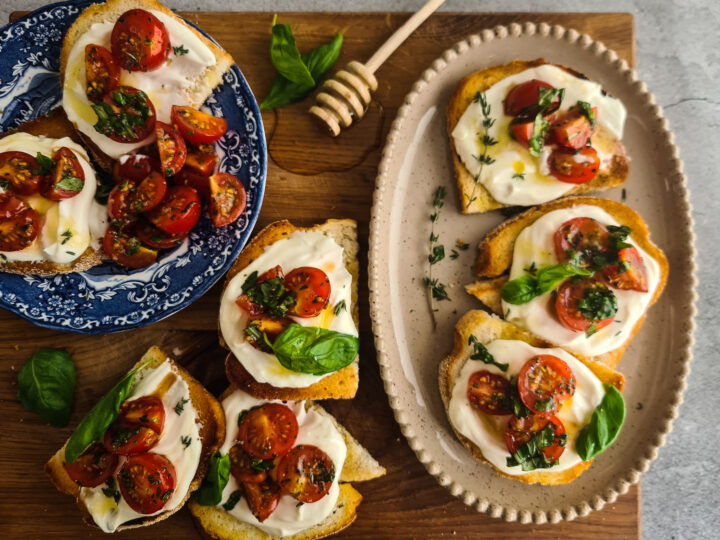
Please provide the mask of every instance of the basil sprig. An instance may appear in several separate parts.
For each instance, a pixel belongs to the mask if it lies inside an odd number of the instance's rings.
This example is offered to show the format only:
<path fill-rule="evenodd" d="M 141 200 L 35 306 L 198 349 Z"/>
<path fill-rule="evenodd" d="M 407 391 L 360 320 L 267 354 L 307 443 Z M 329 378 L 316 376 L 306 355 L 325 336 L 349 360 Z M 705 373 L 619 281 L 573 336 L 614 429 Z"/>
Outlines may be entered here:
<path fill-rule="evenodd" d="M 548 423 L 543 429 L 533 434 L 531 438 L 525 443 L 520 446 L 510 457 L 506 458 L 506 464 L 508 467 L 521 466 L 523 471 L 531 471 L 537 469 L 542 469 L 549 468 L 557 464 L 557 460 L 548 458 L 542 451 L 542 449 L 553 445 L 557 438 L 561 447 L 567 443 L 567 434 L 556 436 L 552 423 Z"/>
<path fill-rule="evenodd" d="M 82 420 L 69 439 L 65 449 L 65 460 L 68 464 L 72 464 L 92 442 L 100 439 L 108 428 L 115 420 L 119 414 L 120 407 L 130 394 L 135 375 L 149 364 L 148 362 L 131 371 L 112 388 L 90 411 Z"/>
<path fill-rule="evenodd" d="M 590 422 L 580 431 L 576 443 L 576 451 L 583 461 L 588 461 L 607 449 L 616 439 L 624 422 L 626 414 L 625 404 L 622 395 L 614 386 L 605 384 L 605 394 L 601 402 L 593 413 Z"/>
<path fill-rule="evenodd" d="M 223 455 L 217 450 L 211 457 L 208 473 L 204 479 L 200 487 L 194 496 L 195 500 L 202 506 L 213 506 L 217 505 L 221 502 L 223 491 L 229 481 L 230 473 L 230 458 L 228 454 Z"/>
<path fill-rule="evenodd" d="M 501 289 L 501 295 L 502 299 L 511 304 L 517 305 L 526 303 L 537 297 L 554 289 L 567 279 L 575 276 L 588 277 L 594 273 L 591 270 L 583 269 L 568 263 L 545 266 L 540 268 L 534 276 L 526 274 L 507 282 Z"/>
<path fill-rule="evenodd" d="M 34 353 L 23 366 L 18 375 L 18 398 L 25 408 L 37 414 L 45 421 L 54 427 L 65 427 L 68 423 L 73 402 L 73 396 L 76 379 L 73 360 L 70 354 L 63 350 L 44 348 Z"/>
<path fill-rule="evenodd" d="M 293 371 L 318 375 L 334 372 L 352 363 L 358 354 L 359 346 L 359 339 L 354 336 L 318 327 L 304 326 L 294 323 L 287 327 L 276 339 L 272 346 L 273 352 L 284 367 Z"/>

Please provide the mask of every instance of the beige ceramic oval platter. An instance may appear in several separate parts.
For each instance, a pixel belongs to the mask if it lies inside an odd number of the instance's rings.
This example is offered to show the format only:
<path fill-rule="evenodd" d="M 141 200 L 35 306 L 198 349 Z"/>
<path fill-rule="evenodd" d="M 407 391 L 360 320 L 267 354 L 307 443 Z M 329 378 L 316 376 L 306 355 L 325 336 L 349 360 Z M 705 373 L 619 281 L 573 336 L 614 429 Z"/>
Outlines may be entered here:
<path fill-rule="evenodd" d="M 615 500 L 646 471 L 662 446 L 678 412 L 691 355 L 695 293 L 694 240 L 686 180 L 669 127 L 653 97 L 624 60 L 588 36 L 556 26 L 527 24 L 499 27 L 471 36 L 447 51 L 424 72 L 404 101 L 388 137 L 377 179 L 370 236 L 370 267 L 371 315 L 382 376 L 399 425 L 423 465 L 450 492 L 479 511 L 510 521 L 543 523 L 574 519 Z M 473 279 L 474 247 L 492 227 L 504 220 L 499 211 L 478 215 L 460 215 L 445 122 L 445 111 L 454 85 L 468 73 L 514 60 L 542 57 L 578 70 L 603 85 L 608 92 L 621 99 L 629 111 L 624 140 L 632 164 L 625 202 L 639 212 L 649 225 L 652 240 L 664 250 L 671 264 L 668 285 L 617 368 L 627 377 L 624 395 L 629 413 L 619 439 L 576 481 L 562 486 L 527 485 L 498 476 L 486 465 L 476 462 L 452 433 L 440 398 L 437 380 L 438 363 L 451 351 L 453 325 L 467 311 L 481 306 L 463 290 Z M 433 331 L 423 280 L 429 269 L 427 260 L 432 196 L 439 184 L 446 187 L 447 196 L 436 231 L 448 254 L 458 238 L 472 247 L 433 266 L 434 277 L 449 285 L 451 301 L 438 302 L 438 327 Z M 620 188 L 598 195 L 620 201 Z"/>

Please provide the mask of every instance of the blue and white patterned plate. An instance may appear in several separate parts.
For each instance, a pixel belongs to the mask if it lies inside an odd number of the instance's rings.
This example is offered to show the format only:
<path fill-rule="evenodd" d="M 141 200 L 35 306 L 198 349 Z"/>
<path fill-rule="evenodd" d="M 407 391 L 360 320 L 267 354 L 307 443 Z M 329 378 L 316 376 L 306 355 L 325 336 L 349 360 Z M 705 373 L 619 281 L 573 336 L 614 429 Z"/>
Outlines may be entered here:
<path fill-rule="evenodd" d="M 157 263 L 146 269 L 129 271 L 110 262 L 81 273 L 62 274 L 50 277 L 26 276 L 0 273 L 0 306 L 40 326 L 79 333 L 100 334 L 121 331 L 144 326 L 160 320 L 184 308 L 202 295 L 225 273 L 245 244 L 257 219 L 263 198 L 267 165 L 267 158 L 262 118 L 252 93 L 239 68 L 235 65 L 225 75 L 222 83 L 204 103 L 214 115 L 226 117 L 229 132 L 215 145 L 221 158 L 219 168 L 235 175 L 243 182 L 248 196 L 246 211 L 236 223 L 220 229 L 214 227 L 206 212 L 182 246 L 161 256 Z M 61 88 L 58 74 L 63 37 L 74 20 L 92 1 L 61 2 L 43 7 L 0 29 L 0 132 L 47 113 L 61 102 Z"/>

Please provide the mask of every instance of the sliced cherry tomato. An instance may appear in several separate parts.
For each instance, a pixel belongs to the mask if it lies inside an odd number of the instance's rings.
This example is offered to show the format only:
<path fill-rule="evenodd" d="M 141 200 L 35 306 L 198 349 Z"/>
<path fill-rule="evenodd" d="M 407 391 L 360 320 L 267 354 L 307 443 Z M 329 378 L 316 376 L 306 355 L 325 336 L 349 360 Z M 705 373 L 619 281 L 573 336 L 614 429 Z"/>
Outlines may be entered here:
<path fill-rule="evenodd" d="M 565 450 L 565 445 L 561 445 L 560 437 L 566 433 L 563 423 L 555 416 L 541 416 L 533 414 L 529 414 L 526 418 L 519 418 L 513 415 L 508 422 L 505 433 L 505 440 L 507 449 L 513 454 L 536 433 L 542 430 L 550 423 L 555 435 L 555 440 L 552 445 L 542 448 L 541 451 L 547 459 L 556 462 Z"/>
<path fill-rule="evenodd" d="M 168 234 L 148 222 L 142 222 L 136 229 L 136 233 L 139 239 L 147 246 L 154 249 L 169 249 L 174 248 L 182 244 L 188 234 Z"/>
<path fill-rule="evenodd" d="M 120 75 L 119 67 L 111 52 L 103 46 L 95 44 L 87 44 L 85 50 L 86 86 L 86 92 L 88 99 L 92 102 L 96 102 L 102 100 L 106 94 L 114 89 L 118 86 Z"/>
<path fill-rule="evenodd" d="M 155 127 L 158 149 L 163 174 L 168 177 L 175 175 L 182 169 L 187 157 L 187 151 L 185 142 L 178 131 L 172 126 L 163 122 L 157 121 Z"/>
<path fill-rule="evenodd" d="M 156 120 L 156 116 L 154 106 L 146 94 L 139 89 L 127 86 L 120 86 L 106 94 L 102 101 L 92 107 L 99 121 L 94 125 L 95 130 L 117 142 L 126 143 L 135 143 L 144 139 L 154 131 Z"/>
<path fill-rule="evenodd" d="M 576 381 L 573 373 L 569 366 L 561 359 L 553 355 L 538 355 L 527 361 L 521 369 L 518 375 L 518 392 L 523 403 L 536 414 L 545 415 L 555 414 L 559 408 L 560 404 L 569 398 L 575 393 Z"/>
<path fill-rule="evenodd" d="M 184 166 L 183 169 L 177 174 L 173 176 L 171 180 L 174 185 L 182 185 L 191 187 L 195 189 L 203 200 L 210 200 L 210 192 L 209 177 L 197 173 Z"/>
<path fill-rule="evenodd" d="M 38 173 L 40 168 L 36 158 L 24 152 L 16 151 L 0 152 L 0 179 L 9 182 L 14 192 L 20 195 L 31 195 L 37 193 L 39 190 L 42 178 Z"/>
<path fill-rule="evenodd" d="M 247 324 L 247 329 L 251 327 L 256 328 L 261 332 L 265 334 L 272 344 L 281 333 L 294 322 L 287 317 L 281 318 L 274 318 L 268 315 L 264 314 L 261 307 L 260 312 L 256 315 L 252 315 Z M 246 340 L 254 347 L 261 350 L 267 350 L 267 345 L 263 342 L 258 342 L 250 333 L 246 335 Z M 235 301 L 239 306 L 250 313 L 249 305 L 245 304 L 241 296 Z M 257 313 L 257 307 L 252 309 Z M 253 302 L 252 306 L 257 306 Z"/>
<path fill-rule="evenodd" d="M 20 251 L 31 245 L 39 233 L 41 227 L 39 214 L 33 208 L 28 208 L 8 219 L 0 220 L 0 251 Z"/>
<path fill-rule="evenodd" d="M 510 90 L 504 101 L 504 111 L 505 115 L 516 117 L 521 116 L 531 118 L 535 117 L 540 110 L 538 106 L 539 94 L 539 88 L 553 89 L 554 87 L 548 83 L 537 79 L 534 79 L 517 85 Z M 560 105 L 560 97 L 556 95 L 551 104 L 545 109 L 545 113 L 549 114 L 558 109 Z"/>
<path fill-rule="evenodd" d="M 132 9 L 122 14 L 114 25 L 111 36 L 111 46 L 113 55 L 124 69 L 131 71 L 147 71 L 157 69 L 167 58 L 171 48 L 169 34 L 164 24 L 154 14 L 142 9 Z"/>
<path fill-rule="evenodd" d="M 127 180 L 138 182 L 150 175 L 151 171 L 161 171 L 161 167 L 159 162 L 156 158 L 142 154 L 136 154 L 122 156 L 113 164 L 113 179 L 116 184 L 122 183 Z"/>
<path fill-rule="evenodd" d="M 551 136 L 559 145 L 569 148 L 577 150 L 584 148 L 594 133 L 594 128 L 591 124 L 589 119 L 583 114 L 577 106 L 573 106 L 552 125 L 551 132 Z M 597 118 L 597 108 L 592 109 Z"/>
<path fill-rule="evenodd" d="M 127 221 L 135 221 L 135 213 L 132 207 L 136 186 L 135 182 L 127 180 L 121 184 L 116 185 L 110 192 L 108 196 L 107 210 L 109 218 L 112 220 Z"/>
<path fill-rule="evenodd" d="M 238 442 L 229 449 L 229 454 L 231 466 L 230 471 L 237 481 L 241 483 L 245 482 L 258 484 L 264 482 L 268 475 L 264 469 L 253 468 L 253 463 L 260 461 L 261 465 L 263 460 L 258 460 L 247 453 Z"/>
<path fill-rule="evenodd" d="M 201 144 L 197 145 L 188 145 L 187 150 L 187 157 L 185 163 L 185 168 L 204 176 L 208 176 L 212 175 L 218 162 L 218 157 L 212 144 Z"/>
<path fill-rule="evenodd" d="M 278 485 L 267 478 L 263 483 L 241 483 L 243 492 L 249 507 L 252 513 L 259 522 L 262 522 L 270 516 L 276 508 L 280 499 L 280 491 Z"/>
<path fill-rule="evenodd" d="M 158 434 L 162 433 L 165 419 L 165 411 L 163 403 L 159 397 L 153 395 L 149 395 L 125 402 L 121 406 L 117 420 L 118 421 L 128 425 L 137 425 L 150 428 Z"/>
<path fill-rule="evenodd" d="M 272 459 L 285 455 L 293 445 L 297 437 L 298 431 L 298 424 L 294 412 L 288 407 L 279 403 L 266 403 L 261 406 L 247 412 L 240 422 L 237 438 L 244 450 L 254 457 L 260 459 Z"/>
<path fill-rule="evenodd" d="M 618 253 L 618 260 L 621 265 L 611 265 L 603 268 L 603 273 L 609 284 L 617 289 L 632 290 L 640 292 L 648 292 L 647 270 L 641 256 L 635 247 L 622 248 Z"/>
<path fill-rule="evenodd" d="M 562 284 L 558 290 L 555 302 L 556 313 L 562 325 L 571 330 L 587 332 L 593 324 L 595 331 L 599 330 L 607 326 L 613 321 L 615 316 L 600 320 L 593 320 L 585 318 L 578 307 L 578 301 L 587 296 L 588 292 L 594 289 L 606 289 L 605 285 L 592 278 L 588 278 L 573 284 L 573 280 L 568 280 Z"/>
<path fill-rule="evenodd" d="M 9 219 L 21 213 L 29 208 L 23 200 L 6 192 L 7 193 L 0 194 L 0 220 Z"/>
<path fill-rule="evenodd" d="M 167 183 L 163 175 L 156 171 L 152 171 L 149 175 L 138 184 L 135 190 L 132 200 L 132 210 L 135 212 L 146 212 L 158 206 L 164 199 L 167 189 Z"/>
<path fill-rule="evenodd" d="M 329 491 L 336 474 L 334 463 L 324 451 L 314 445 L 298 445 L 280 460 L 277 470 L 277 479 L 281 492 L 292 496 L 303 503 L 313 503 L 324 497 Z"/>
<path fill-rule="evenodd" d="M 585 147 L 576 152 L 570 149 L 560 147 L 553 150 L 548 159 L 549 164 L 552 175 L 559 180 L 567 183 L 578 184 L 583 184 L 589 182 L 597 175 L 600 164 L 600 159 L 595 149 L 591 147 Z"/>
<path fill-rule="evenodd" d="M 172 186 L 167 189 L 165 198 L 159 206 L 148 212 L 147 216 L 153 224 L 168 234 L 186 234 L 194 227 L 201 215 L 201 206 L 199 197 L 195 189 L 185 186 Z"/>
<path fill-rule="evenodd" d="M 470 403 L 484 413 L 492 415 L 497 415 L 510 414 L 509 403 L 510 385 L 507 379 L 501 375 L 490 372 L 486 370 L 482 370 L 472 374 L 468 381 L 467 396 Z"/>
<path fill-rule="evenodd" d="M 261 306 L 253 302 L 248 295 L 243 293 L 236 299 L 236 303 L 239 307 L 248 312 L 251 317 L 255 317 L 264 313 L 264 308 Z M 284 274 L 280 265 L 276 265 L 275 267 L 259 275 L 256 281 L 256 286 L 265 281 L 272 279 L 279 279 L 284 280 Z M 286 326 L 283 321 L 283 327 L 280 332 L 293 322 L 288 319 L 282 319 L 287 322 Z M 261 327 L 269 325 L 267 324 L 263 325 L 262 321 L 256 325 Z M 275 322 L 282 322 L 280 321 L 273 321 L 271 318 L 270 323 Z M 279 331 L 275 336 L 279 335 Z"/>
<path fill-rule="evenodd" d="M 84 187 L 85 179 L 85 174 L 77 156 L 73 151 L 66 147 L 62 147 L 52 156 L 55 163 L 54 169 L 42 186 L 42 196 L 53 201 L 59 201 L 71 198 L 77 196 Z"/>
<path fill-rule="evenodd" d="M 326 273 L 320 269 L 313 267 L 299 267 L 288 273 L 284 281 L 286 289 L 290 290 L 295 292 L 297 299 L 296 306 L 288 313 L 303 318 L 309 318 L 318 315 L 326 306 L 329 300 L 331 292 L 330 282 Z"/>
<path fill-rule="evenodd" d="M 609 252 L 609 232 L 606 226 L 594 219 L 586 217 L 577 217 L 564 222 L 556 231 L 553 238 L 556 256 L 561 263 L 572 261 L 575 265 L 586 268 L 592 264 L 594 256 Z"/>
<path fill-rule="evenodd" d="M 114 422 L 106 431 L 103 438 L 103 443 L 107 451 L 120 455 L 135 455 L 144 453 L 156 446 L 159 441 L 159 434 L 150 428 L 137 425 L 127 425 L 120 422 Z"/>
<path fill-rule="evenodd" d="M 129 456 L 121 468 L 118 475 L 118 483 L 122 496 L 131 508 L 135 511 L 142 514 L 152 514 L 162 509 L 171 497 L 174 491 L 176 483 L 176 473 L 173 465 L 166 457 L 155 453 L 145 453 L 133 456 Z"/>
<path fill-rule="evenodd" d="M 109 227 L 105 235 L 103 242 L 103 248 L 110 258 L 119 264 L 131 268 L 143 268 L 152 265 L 157 259 L 157 251 L 144 247 L 138 238 L 124 234 L 113 227 Z"/>
<path fill-rule="evenodd" d="M 225 119 L 207 114 L 191 107 L 174 105 L 172 108 L 171 118 L 172 122 L 180 132 L 185 140 L 193 144 L 212 143 L 218 140 L 224 135 L 227 130 L 227 123 Z"/>
<path fill-rule="evenodd" d="M 268 280 L 273 279 L 279 279 L 284 280 L 285 276 L 281 266 L 277 264 L 276 266 L 266 271 L 259 275 L 256 281 L 256 285 Z"/>
<path fill-rule="evenodd" d="M 95 487 L 104 483 L 110 478 L 117 467 L 119 459 L 117 455 L 107 452 L 101 442 L 95 442 L 88 447 L 72 464 L 64 463 L 64 467 L 71 480 L 82 487 Z"/>
<path fill-rule="evenodd" d="M 513 121 L 510 125 L 511 134 L 514 139 L 525 147 L 529 147 L 529 142 L 532 137 L 534 126 L 534 121 L 526 122 L 517 122 Z"/>
<path fill-rule="evenodd" d="M 222 227 L 235 222 L 245 209 L 247 197 L 245 190 L 241 182 L 234 176 L 225 172 L 218 172 L 210 177 L 209 182 L 211 198 L 210 203 L 210 213 L 215 227 Z"/>

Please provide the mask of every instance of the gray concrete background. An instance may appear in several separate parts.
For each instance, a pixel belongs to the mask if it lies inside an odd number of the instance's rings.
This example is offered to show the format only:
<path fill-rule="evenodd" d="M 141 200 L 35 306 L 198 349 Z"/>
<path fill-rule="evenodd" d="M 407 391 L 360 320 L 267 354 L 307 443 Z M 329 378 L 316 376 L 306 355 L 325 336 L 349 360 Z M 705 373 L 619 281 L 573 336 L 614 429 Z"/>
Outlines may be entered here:
<path fill-rule="evenodd" d="M 666 446 L 643 478 L 643 537 L 647 539 L 669 539 L 720 538 L 716 525 L 720 522 L 720 489 L 716 486 L 720 473 L 720 440 L 717 417 L 720 407 L 720 372 L 715 364 L 720 358 L 720 335 L 715 326 L 720 315 L 720 283 L 716 275 L 720 266 L 720 205 L 717 200 L 720 190 L 719 165 L 714 162 L 720 151 L 720 3 L 716 0 L 649 0 L 588 2 L 579 0 L 534 1 L 530 0 L 507 0 L 503 2 L 448 0 L 441 9 L 451 11 L 627 11 L 635 16 L 637 51 L 637 71 L 662 106 L 674 132 L 684 161 L 694 204 L 700 281 L 695 354 L 685 401 Z M 352 10 L 361 11 L 416 11 L 423 0 L 310 0 L 306 1 L 276 0 L 233 1 L 229 0 L 164 0 L 170 7 L 181 10 L 291 11 L 295 10 L 322 11 Z M 33 9 L 48 3 L 42 0 L 0 0 L 0 22 L 6 22 L 11 11 Z"/>

